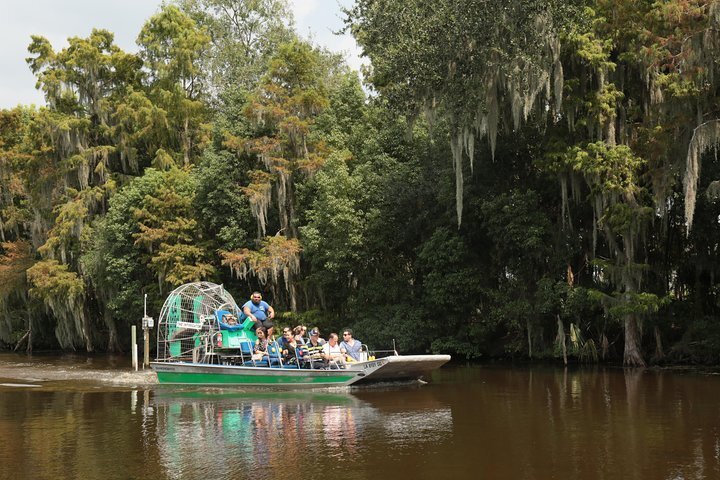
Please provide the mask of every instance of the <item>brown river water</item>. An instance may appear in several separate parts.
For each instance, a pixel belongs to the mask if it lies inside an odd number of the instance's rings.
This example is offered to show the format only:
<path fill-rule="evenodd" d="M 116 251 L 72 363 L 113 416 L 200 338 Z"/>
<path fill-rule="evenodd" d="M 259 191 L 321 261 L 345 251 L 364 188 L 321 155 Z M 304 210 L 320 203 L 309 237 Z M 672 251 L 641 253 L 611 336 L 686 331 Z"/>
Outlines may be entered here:
<path fill-rule="evenodd" d="M 297 479 L 313 477 L 350 479 L 720 479 L 720 376 L 706 373 L 591 367 L 535 367 L 447 365 L 435 373 L 426 385 L 381 386 L 370 389 L 302 391 L 181 388 L 155 385 L 152 372 L 131 372 L 126 358 L 63 356 L 23 356 L 0 353 L 0 479 Z"/>

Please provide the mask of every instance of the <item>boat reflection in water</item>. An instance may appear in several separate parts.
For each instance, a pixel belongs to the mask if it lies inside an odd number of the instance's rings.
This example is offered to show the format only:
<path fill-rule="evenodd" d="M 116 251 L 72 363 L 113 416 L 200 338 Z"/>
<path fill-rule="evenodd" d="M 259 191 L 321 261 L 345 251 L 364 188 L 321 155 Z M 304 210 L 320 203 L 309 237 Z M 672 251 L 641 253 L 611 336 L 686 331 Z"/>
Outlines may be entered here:
<path fill-rule="evenodd" d="M 204 476 L 215 479 L 230 475 L 282 477 L 298 471 L 341 472 L 344 460 L 351 460 L 355 470 L 361 458 L 373 463 L 388 447 L 388 437 L 400 448 L 436 441 L 441 436 L 449 436 L 453 430 L 451 408 L 441 406 L 425 393 L 416 390 L 409 393 L 417 401 L 402 405 L 402 410 L 392 408 L 386 409 L 351 393 L 285 392 L 223 393 L 202 392 L 155 393 L 150 410 L 155 417 L 159 459 L 169 478 Z"/>

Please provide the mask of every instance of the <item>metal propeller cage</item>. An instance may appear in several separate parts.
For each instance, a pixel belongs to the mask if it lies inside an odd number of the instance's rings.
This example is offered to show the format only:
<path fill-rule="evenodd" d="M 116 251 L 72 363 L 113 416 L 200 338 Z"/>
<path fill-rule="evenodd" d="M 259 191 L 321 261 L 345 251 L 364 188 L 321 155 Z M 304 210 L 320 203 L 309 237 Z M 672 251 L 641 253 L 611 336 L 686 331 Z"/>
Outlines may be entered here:
<path fill-rule="evenodd" d="M 157 331 L 157 361 L 201 361 L 202 357 L 212 352 L 213 346 L 212 338 L 219 330 L 219 314 L 228 313 L 240 317 L 241 311 L 230 293 L 225 290 L 223 286 L 208 282 L 195 282 L 182 285 L 169 294 L 161 310 Z"/>

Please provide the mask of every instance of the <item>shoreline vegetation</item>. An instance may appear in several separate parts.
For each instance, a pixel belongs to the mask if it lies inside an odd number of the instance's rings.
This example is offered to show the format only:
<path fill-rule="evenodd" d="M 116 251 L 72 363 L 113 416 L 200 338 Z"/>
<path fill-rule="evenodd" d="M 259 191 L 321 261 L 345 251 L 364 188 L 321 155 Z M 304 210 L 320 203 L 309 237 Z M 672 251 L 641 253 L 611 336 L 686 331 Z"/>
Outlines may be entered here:
<path fill-rule="evenodd" d="M 122 51 L 106 29 L 71 39 L 59 50 L 41 35 L 28 39 L 28 64 L 48 105 L 0 110 L 0 351 L 121 352 L 129 345 L 130 325 L 140 325 L 146 293 L 149 315 L 157 316 L 166 295 L 181 283 L 204 280 L 224 285 L 240 304 L 257 289 L 278 313 L 277 325 L 319 327 L 324 335 L 350 327 L 363 342 L 383 349 L 393 337 L 403 353 L 447 353 L 468 360 L 509 359 L 537 362 L 648 365 L 720 365 L 720 165 L 715 154 L 720 134 L 720 1 L 617 2 L 514 0 L 507 2 L 440 2 L 359 0 L 345 13 L 347 26 L 371 63 L 361 78 L 338 56 L 297 35 L 285 0 L 174 0 L 161 7 L 138 32 L 136 54 Z"/>

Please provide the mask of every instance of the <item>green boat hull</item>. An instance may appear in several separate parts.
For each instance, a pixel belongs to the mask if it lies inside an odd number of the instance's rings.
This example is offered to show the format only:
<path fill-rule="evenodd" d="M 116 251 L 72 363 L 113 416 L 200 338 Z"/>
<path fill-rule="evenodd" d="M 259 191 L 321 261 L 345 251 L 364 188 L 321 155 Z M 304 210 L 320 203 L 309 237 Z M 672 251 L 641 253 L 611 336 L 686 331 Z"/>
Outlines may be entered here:
<path fill-rule="evenodd" d="M 282 386 L 295 388 L 300 387 L 320 387 L 357 385 L 378 382 L 416 380 L 424 377 L 450 360 L 449 355 L 412 355 L 410 356 L 392 356 L 369 361 L 353 363 L 342 369 L 317 370 L 313 369 L 295 369 L 213 364 L 184 362 L 152 362 L 151 366 L 156 371 L 160 384 L 218 386 Z"/>
<path fill-rule="evenodd" d="M 161 384 L 195 385 L 212 386 L 281 386 L 304 387 L 341 386 L 350 385 L 360 380 L 380 366 L 374 367 L 370 371 L 352 370 L 318 370 L 252 367 L 198 364 L 179 362 L 154 362 L 150 365 L 155 371 Z"/>

